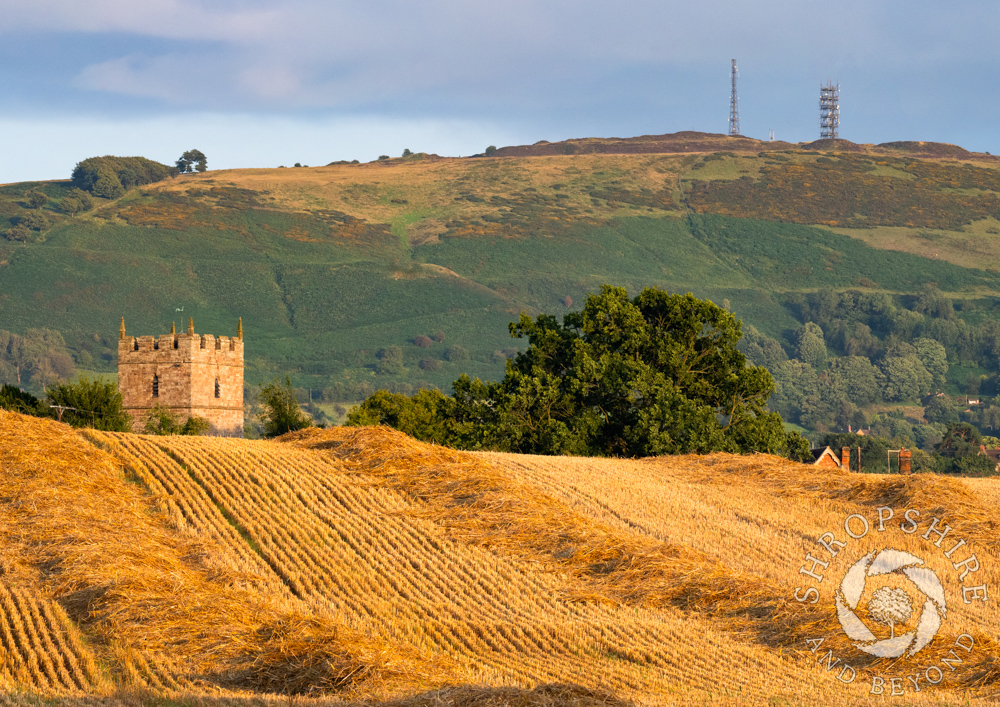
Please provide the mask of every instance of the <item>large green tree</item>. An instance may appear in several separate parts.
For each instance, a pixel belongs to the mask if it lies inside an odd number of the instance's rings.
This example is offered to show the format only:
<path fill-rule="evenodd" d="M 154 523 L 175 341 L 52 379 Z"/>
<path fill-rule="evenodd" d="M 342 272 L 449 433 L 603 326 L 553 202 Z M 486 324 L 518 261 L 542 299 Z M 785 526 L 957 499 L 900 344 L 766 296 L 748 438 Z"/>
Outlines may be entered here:
<path fill-rule="evenodd" d="M 582 311 L 568 314 L 561 319 L 543 314 L 533 319 L 525 314 L 509 326 L 513 337 L 528 339 L 528 349 L 508 362 L 504 380 L 489 384 L 463 377 L 455 382 L 455 395 L 447 402 L 423 396 L 409 400 L 374 395 L 349 418 L 350 424 L 394 423 L 410 434 L 433 431 L 432 438 L 466 448 L 486 448 L 529 453 L 632 456 L 711 451 L 763 451 L 788 453 L 790 444 L 801 455 L 801 438 L 785 436 L 780 416 L 764 409 L 775 383 L 766 369 L 749 365 L 737 347 L 742 325 L 728 311 L 708 301 L 648 288 L 631 300 L 624 289 L 604 286 L 600 293 L 589 295 Z M 399 424 L 410 419 L 415 425 Z"/>
<path fill-rule="evenodd" d="M 0 383 L 15 383 L 19 386 L 27 384 L 27 376 L 30 375 L 32 384 L 37 388 L 41 388 L 59 379 L 68 379 L 74 375 L 75 369 L 73 361 L 68 352 L 64 339 L 58 331 L 47 329 L 30 329 L 22 336 L 0 329 Z"/>
<path fill-rule="evenodd" d="M 845 356 L 834 359 L 830 366 L 830 373 L 836 382 L 837 386 L 843 393 L 845 399 L 856 405 L 862 405 L 874 402 L 879 395 L 878 378 L 878 370 L 873 366 L 868 358 L 859 356 Z"/>

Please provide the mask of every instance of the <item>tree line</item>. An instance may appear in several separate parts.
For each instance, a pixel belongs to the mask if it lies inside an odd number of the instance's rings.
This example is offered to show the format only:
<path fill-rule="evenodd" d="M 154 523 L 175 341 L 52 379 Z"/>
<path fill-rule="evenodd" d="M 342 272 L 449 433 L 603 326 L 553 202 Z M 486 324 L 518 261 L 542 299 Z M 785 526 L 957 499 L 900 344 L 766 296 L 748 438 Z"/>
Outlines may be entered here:
<path fill-rule="evenodd" d="M 955 365 L 976 365 L 988 371 L 987 376 L 975 376 L 962 382 L 965 393 L 1000 392 L 1000 322 L 976 303 L 957 303 L 975 324 L 959 316 L 955 303 L 934 286 L 927 286 L 919 294 L 894 298 L 882 293 L 821 291 L 789 300 L 788 307 L 803 324 L 791 334 L 791 345 L 787 347 L 749 326 L 741 348 L 751 361 L 768 368 L 775 377 L 776 393 L 769 406 L 788 420 L 812 429 L 859 427 L 868 423 L 859 409 L 878 403 L 918 403 L 929 394 L 940 392 L 949 385 L 948 372 Z"/>
<path fill-rule="evenodd" d="M 13 384 L 19 387 L 23 386 L 32 387 L 39 390 L 57 380 L 71 378 L 75 373 L 75 363 L 60 332 L 50 329 L 37 328 L 28 330 L 22 335 L 5 330 L 0 330 L 0 384 Z"/>
<path fill-rule="evenodd" d="M 917 447 L 933 455 L 956 423 L 973 425 L 978 434 L 993 433 L 1000 425 L 1000 402 L 992 397 L 1000 393 L 1000 327 L 990 302 L 952 300 L 931 283 L 915 294 L 891 296 L 883 293 L 826 290 L 790 298 L 786 306 L 803 323 L 789 335 L 790 346 L 750 328 L 740 347 L 751 361 L 772 371 L 776 389 L 768 408 L 781 414 L 785 420 L 802 425 L 820 440 L 823 434 L 864 427 L 898 446 Z M 975 366 L 963 380 L 949 374 L 953 366 Z M 898 406 L 923 407 L 923 414 L 905 414 Z M 969 407 L 967 400 L 973 398 L 980 400 Z"/>

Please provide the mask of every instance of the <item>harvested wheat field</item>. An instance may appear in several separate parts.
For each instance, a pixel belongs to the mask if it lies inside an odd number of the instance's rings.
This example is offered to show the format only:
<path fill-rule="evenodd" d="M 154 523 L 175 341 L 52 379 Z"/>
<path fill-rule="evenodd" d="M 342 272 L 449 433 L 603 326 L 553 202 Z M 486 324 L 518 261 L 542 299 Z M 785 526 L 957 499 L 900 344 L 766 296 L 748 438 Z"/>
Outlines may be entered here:
<path fill-rule="evenodd" d="M 74 431 L 63 424 L 0 412 L 0 705 L 37 704 L 37 696 L 73 705 L 345 703 L 392 705 L 685 705 L 992 704 L 1000 693 L 1000 616 L 994 598 L 1000 565 L 994 481 L 859 475 L 816 470 L 769 456 L 714 455 L 636 460 L 555 458 L 451 451 L 381 428 L 311 429 L 270 442 Z M 877 599 L 922 591 L 929 597 L 906 611 Z M 884 646 L 881 658 L 853 646 L 846 629 L 873 633 L 857 645 Z"/>

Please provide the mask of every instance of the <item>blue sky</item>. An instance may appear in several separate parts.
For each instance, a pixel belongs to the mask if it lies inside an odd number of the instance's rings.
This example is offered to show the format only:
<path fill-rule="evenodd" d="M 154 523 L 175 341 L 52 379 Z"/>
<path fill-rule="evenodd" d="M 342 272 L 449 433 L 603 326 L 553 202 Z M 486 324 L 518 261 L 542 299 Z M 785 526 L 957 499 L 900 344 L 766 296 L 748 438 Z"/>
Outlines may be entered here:
<path fill-rule="evenodd" d="M 202 149 L 212 168 L 308 164 L 400 154 L 404 148 L 448 155 L 473 154 L 487 147 L 589 136 L 629 136 L 690 130 L 727 131 L 730 59 L 739 61 L 741 124 L 745 135 L 799 141 L 818 139 L 818 86 L 827 79 L 841 81 L 841 136 L 854 141 L 927 140 L 956 143 L 969 149 L 1000 153 L 1000 92 L 996 87 L 1000 2 L 981 0 L 923 1 L 691 0 L 508 0 L 488 3 L 469 0 L 31 0 L 0 0 L 0 132 L 3 142 L 0 182 L 67 177 L 77 161 L 97 154 L 142 155 L 171 164 L 186 149 Z"/>

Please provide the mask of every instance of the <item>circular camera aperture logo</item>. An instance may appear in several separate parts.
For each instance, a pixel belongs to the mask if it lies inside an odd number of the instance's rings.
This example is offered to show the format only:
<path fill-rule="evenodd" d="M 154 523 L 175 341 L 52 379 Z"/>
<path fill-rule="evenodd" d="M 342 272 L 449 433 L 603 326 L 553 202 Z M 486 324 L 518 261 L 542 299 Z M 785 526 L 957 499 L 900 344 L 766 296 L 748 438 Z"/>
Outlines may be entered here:
<path fill-rule="evenodd" d="M 891 506 L 878 507 L 873 521 L 858 513 L 845 518 L 842 534 L 826 531 L 815 541 L 823 550 L 807 553 L 799 573 L 813 580 L 813 586 L 794 588 L 793 600 L 805 604 L 818 604 L 824 579 L 840 578 L 832 597 L 839 624 L 856 650 L 879 659 L 911 659 L 935 640 L 948 615 L 947 583 L 958 587 L 956 599 L 967 605 L 988 601 L 987 584 L 974 582 L 982 566 L 965 539 L 953 536 L 951 527 L 936 517 L 922 522 L 919 509 L 906 509 L 900 522 L 893 522 L 896 515 Z M 947 672 L 954 672 L 958 665 L 969 660 L 976 644 L 971 634 L 964 632 L 949 641 L 954 644 L 938 661 L 897 676 L 871 675 L 870 693 L 897 696 L 942 683 Z M 836 655 L 833 648 L 822 649 L 825 637 L 806 639 L 810 652 L 818 656 L 819 663 L 844 683 L 854 682 L 858 675 L 849 655 Z M 890 546 L 911 535 L 924 541 L 923 557 Z M 925 558 L 934 560 L 939 571 L 945 569 L 946 581 L 925 562 Z M 866 552 L 848 566 L 849 559 Z"/>
<path fill-rule="evenodd" d="M 884 549 L 878 552 L 872 551 L 856 562 L 846 573 L 836 594 L 836 602 L 838 618 L 846 634 L 855 641 L 854 646 L 862 651 L 878 657 L 893 658 L 906 654 L 911 657 L 925 646 L 933 639 L 941 625 L 946 606 L 943 586 L 935 573 L 930 569 L 919 567 L 924 561 L 906 552 Z M 866 607 L 868 616 L 890 627 L 891 637 L 880 640 L 855 613 L 865 589 L 868 577 L 902 572 L 925 599 L 916 629 L 895 637 L 894 624 L 907 622 L 913 612 L 910 594 L 905 589 L 884 587 L 875 590 Z"/>

